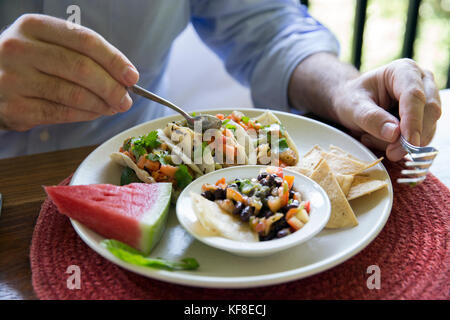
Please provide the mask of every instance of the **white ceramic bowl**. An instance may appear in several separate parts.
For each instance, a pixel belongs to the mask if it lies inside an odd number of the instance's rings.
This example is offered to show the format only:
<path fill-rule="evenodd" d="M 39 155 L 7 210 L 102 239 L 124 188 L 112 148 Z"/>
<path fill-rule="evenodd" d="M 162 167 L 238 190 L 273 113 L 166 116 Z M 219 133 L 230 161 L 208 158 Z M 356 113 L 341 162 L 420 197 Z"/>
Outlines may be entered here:
<path fill-rule="evenodd" d="M 225 168 L 205 175 L 195 180 L 185 188 L 179 197 L 176 207 L 177 217 L 181 225 L 194 237 L 198 240 L 210 246 L 242 256 L 254 257 L 269 255 L 298 245 L 310 239 L 320 232 L 325 226 L 329 219 L 331 211 L 331 207 L 329 199 L 326 193 L 317 183 L 305 176 L 293 171 L 284 169 L 284 174 L 294 176 L 294 188 L 300 192 L 302 196 L 302 200 L 311 200 L 310 220 L 299 230 L 285 237 L 268 241 L 254 242 L 244 242 L 231 240 L 220 236 L 206 236 L 198 232 L 200 224 L 193 208 L 190 193 L 193 192 L 200 194 L 202 185 L 206 183 L 214 184 L 218 180 L 224 177 L 227 182 L 231 181 L 237 178 L 256 178 L 261 170 L 266 166 L 252 165 Z"/>

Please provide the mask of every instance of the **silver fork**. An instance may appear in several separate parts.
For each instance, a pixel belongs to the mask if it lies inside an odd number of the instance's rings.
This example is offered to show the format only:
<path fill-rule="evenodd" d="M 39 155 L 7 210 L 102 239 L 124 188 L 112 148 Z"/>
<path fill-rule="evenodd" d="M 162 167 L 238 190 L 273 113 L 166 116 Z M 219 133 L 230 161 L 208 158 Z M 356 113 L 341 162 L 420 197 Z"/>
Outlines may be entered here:
<path fill-rule="evenodd" d="M 401 171 L 402 175 L 406 176 L 405 178 L 401 178 L 397 179 L 397 183 L 406 183 L 411 185 L 415 185 L 420 183 L 424 181 L 429 171 L 429 169 L 438 153 L 438 150 L 433 147 L 421 147 L 415 146 L 411 144 L 401 135 L 400 140 L 402 146 L 408 154 L 406 157 L 408 161 L 405 162 L 405 166 L 414 169 L 407 169 Z"/>

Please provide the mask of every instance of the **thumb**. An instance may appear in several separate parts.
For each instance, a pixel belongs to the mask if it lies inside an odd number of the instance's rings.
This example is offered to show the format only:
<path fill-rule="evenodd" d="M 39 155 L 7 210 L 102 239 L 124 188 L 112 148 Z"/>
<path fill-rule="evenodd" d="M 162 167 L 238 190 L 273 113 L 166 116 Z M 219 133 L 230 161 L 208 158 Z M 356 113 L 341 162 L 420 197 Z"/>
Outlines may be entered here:
<path fill-rule="evenodd" d="M 398 139 L 400 132 L 399 123 L 398 119 L 388 112 L 374 103 L 371 99 L 367 98 L 360 102 L 354 110 L 354 123 L 362 130 L 380 140 L 392 143 Z"/>

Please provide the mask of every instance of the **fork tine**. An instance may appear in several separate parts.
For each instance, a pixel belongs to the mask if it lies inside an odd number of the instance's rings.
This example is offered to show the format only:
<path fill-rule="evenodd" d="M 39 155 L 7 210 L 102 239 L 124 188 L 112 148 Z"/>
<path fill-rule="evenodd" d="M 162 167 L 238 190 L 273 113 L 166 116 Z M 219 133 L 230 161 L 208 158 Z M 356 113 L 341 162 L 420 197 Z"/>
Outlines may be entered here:
<path fill-rule="evenodd" d="M 425 180 L 426 176 L 420 176 L 422 177 L 410 178 L 399 178 L 397 179 L 397 183 L 401 184 L 405 183 L 412 184 L 417 184 Z"/>
<path fill-rule="evenodd" d="M 428 173 L 428 169 L 416 169 L 412 170 L 403 170 L 402 169 L 401 174 L 406 175 L 411 175 L 422 176 L 427 174 Z"/>
<path fill-rule="evenodd" d="M 437 151 L 432 151 L 434 152 L 429 152 L 415 153 L 411 153 L 411 155 L 412 159 L 417 160 L 432 160 L 436 157 L 438 153 Z"/>
<path fill-rule="evenodd" d="M 404 163 L 405 166 L 410 167 L 428 168 L 432 165 L 433 161 L 431 160 L 424 160 L 422 161 L 409 161 Z"/>
<path fill-rule="evenodd" d="M 405 157 L 406 162 L 403 164 L 407 167 L 413 168 L 410 170 L 402 170 L 401 174 L 407 177 L 403 178 L 398 178 L 397 181 L 399 183 L 406 183 L 411 185 L 415 185 L 420 183 L 425 180 L 430 166 L 432 165 L 434 158 L 438 155 L 438 150 L 432 147 L 422 147 L 411 145 L 401 134 L 400 138 L 400 142 L 402 146 L 408 154 Z"/>

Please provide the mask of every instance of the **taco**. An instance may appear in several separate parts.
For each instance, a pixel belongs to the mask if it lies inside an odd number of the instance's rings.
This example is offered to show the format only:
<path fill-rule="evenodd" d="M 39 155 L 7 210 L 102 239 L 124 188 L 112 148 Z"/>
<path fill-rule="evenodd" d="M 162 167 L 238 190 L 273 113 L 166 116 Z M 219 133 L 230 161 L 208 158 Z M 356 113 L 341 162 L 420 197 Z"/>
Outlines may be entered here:
<path fill-rule="evenodd" d="M 163 131 L 164 135 L 177 150 L 180 155 L 182 154 L 190 163 L 195 164 L 200 171 L 205 174 L 214 171 L 216 167 L 213 156 L 211 151 L 203 141 L 202 133 L 196 133 L 186 125 L 186 121 L 178 121 L 176 122 L 171 122 L 167 124 Z"/>
<path fill-rule="evenodd" d="M 144 183 L 167 182 L 172 183 L 175 196 L 180 193 L 182 189 L 194 179 L 203 174 L 202 171 L 183 154 L 177 148 L 164 134 L 160 129 L 139 137 L 133 137 L 126 139 L 118 152 L 114 152 L 110 156 L 113 161 L 121 165 L 133 169 L 139 179 Z"/>
<path fill-rule="evenodd" d="M 297 147 L 288 133 L 282 125 L 280 120 L 271 112 L 267 111 L 255 118 L 246 117 L 242 112 L 234 111 L 222 121 L 229 119 L 238 125 L 245 130 L 235 130 L 239 141 L 244 141 L 246 144 L 246 149 L 249 159 L 249 163 L 266 164 L 271 163 L 272 165 L 284 167 L 289 166 L 295 166 L 299 160 L 299 153 Z M 222 115 L 215 115 L 219 117 Z"/>
<path fill-rule="evenodd" d="M 220 129 L 210 129 L 205 132 L 197 132 L 187 127 L 185 121 L 170 122 L 165 126 L 164 133 L 176 146 L 180 148 L 185 155 L 198 166 L 203 173 L 208 173 L 218 169 L 230 166 L 243 164 L 248 164 L 248 157 L 243 146 L 238 143 L 234 130 L 239 129 L 243 129 L 236 124 L 223 124 Z"/>

